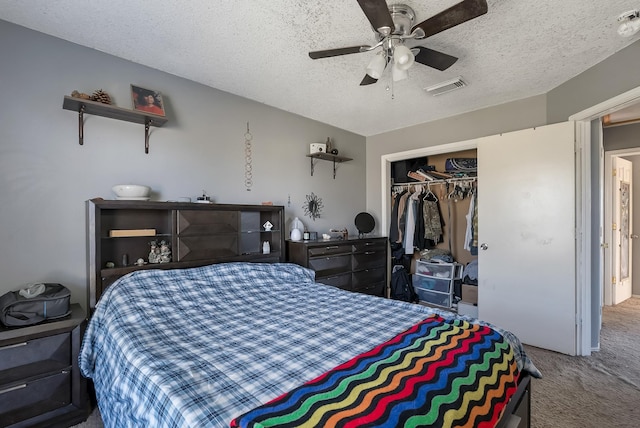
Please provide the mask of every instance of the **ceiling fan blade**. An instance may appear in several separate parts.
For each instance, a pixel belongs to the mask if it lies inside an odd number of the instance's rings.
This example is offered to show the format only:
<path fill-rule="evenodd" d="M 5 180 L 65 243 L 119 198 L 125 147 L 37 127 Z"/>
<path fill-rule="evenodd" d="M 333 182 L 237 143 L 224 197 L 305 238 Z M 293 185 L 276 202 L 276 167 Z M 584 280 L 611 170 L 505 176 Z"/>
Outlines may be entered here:
<path fill-rule="evenodd" d="M 363 86 L 373 84 L 377 82 L 379 80 L 372 77 L 367 74 L 365 74 L 365 76 L 362 81 L 361 80 L 360 86 Z"/>
<path fill-rule="evenodd" d="M 422 38 L 428 37 L 453 27 L 487 13 L 488 9 L 486 0 L 465 0 L 457 4 L 414 26 L 412 32 L 419 28 L 423 30 L 425 34 Z"/>
<path fill-rule="evenodd" d="M 455 63 L 459 58 L 421 46 L 416 46 L 418 47 L 411 48 L 412 52 L 419 50 L 417 54 L 414 53 L 415 57 L 415 61 L 438 70 L 443 71 L 447 69 Z"/>
<path fill-rule="evenodd" d="M 395 28 L 388 6 L 385 0 L 357 0 L 360 6 L 374 29 L 385 36 L 391 34 Z"/>
<path fill-rule="evenodd" d="M 340 48 L 325 50 L 309 52 L 309 56 L 313 59 L 317 59 L 337 56 L 357 53 L 364 52 L 370 49 L 370 46 L 362 45 L 364 46 L 356 46 Z"/>

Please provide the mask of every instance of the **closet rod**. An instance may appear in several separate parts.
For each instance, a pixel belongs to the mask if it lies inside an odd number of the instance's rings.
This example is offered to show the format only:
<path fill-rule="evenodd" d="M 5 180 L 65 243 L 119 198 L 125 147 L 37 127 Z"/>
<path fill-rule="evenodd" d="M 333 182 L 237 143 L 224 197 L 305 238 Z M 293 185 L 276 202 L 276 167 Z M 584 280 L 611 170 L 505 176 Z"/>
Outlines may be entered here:
<path fill-rule="evenodd" d="M 472 182 L 477 180 L 477 177 L 454 177 L 456 178 L 443 179 L 427 181 L 420 181 L 404 183 L 395 183 L 391 185 L 394 187 L 407 187 L 417 185 L 441 184 L 467 181 Z"/>

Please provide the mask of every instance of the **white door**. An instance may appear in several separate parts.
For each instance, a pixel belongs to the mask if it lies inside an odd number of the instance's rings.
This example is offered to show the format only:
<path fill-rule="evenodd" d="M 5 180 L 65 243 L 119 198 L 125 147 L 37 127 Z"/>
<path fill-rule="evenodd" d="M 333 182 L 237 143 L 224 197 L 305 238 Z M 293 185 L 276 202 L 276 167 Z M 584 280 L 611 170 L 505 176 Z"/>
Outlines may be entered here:
<path fill-rule="evenodd" d="M 478 306 L 479 318 L 503 327 L 517 335 L 523 343 L 571 355 L 576 355 L 576 255 L 574 125 L 571 121 L 479 139 L 478 143 L 479 289 Z"/>
<path fill-rule="evenodd" d="M 632 233 L 632 162 L 614 155 L 612 168 L 613 174 L 612 205 L 613 223 L 610 230 L 612 234 L 611 239 L 612 246 L 611 250 L 612 262 L 611 295 L 613 305 L 617 304 L 631 297 L 632 291 L 632 283 L 631 279 L 632 271 L 631 257 L 632 253 L 631 237 Z"/>

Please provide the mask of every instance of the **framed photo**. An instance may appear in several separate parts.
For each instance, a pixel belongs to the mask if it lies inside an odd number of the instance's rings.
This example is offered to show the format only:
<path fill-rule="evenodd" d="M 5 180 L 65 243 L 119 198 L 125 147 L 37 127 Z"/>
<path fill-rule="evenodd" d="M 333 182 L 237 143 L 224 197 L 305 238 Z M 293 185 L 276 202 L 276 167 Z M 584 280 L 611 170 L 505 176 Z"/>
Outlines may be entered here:
<path fill-rule="evenodd" d="M 165 116 L 164 106 L 161 93 L 157 91 L 136 86 L 132 84 L 131 89 L 132 98 L 134 110 L 141 111 L 158 115 Z"/>

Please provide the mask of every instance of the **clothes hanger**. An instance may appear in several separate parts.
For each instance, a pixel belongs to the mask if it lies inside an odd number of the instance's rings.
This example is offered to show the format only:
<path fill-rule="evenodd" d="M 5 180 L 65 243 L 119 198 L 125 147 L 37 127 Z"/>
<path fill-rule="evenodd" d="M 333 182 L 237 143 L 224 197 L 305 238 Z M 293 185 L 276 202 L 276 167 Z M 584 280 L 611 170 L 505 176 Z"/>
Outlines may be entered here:
<path fill-rule="evenodd" d="M 430 195 L 435 201 L 433 202 L 438 202 L 439 200 L 437 196 L 432 192 L 430 183 L 428 183 L 427 186 L 428 191 L 427 192 L 423 199 L 425 202 Z"/>

